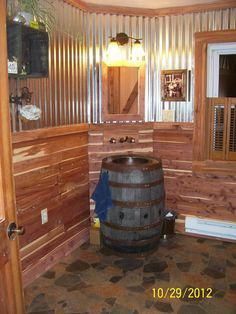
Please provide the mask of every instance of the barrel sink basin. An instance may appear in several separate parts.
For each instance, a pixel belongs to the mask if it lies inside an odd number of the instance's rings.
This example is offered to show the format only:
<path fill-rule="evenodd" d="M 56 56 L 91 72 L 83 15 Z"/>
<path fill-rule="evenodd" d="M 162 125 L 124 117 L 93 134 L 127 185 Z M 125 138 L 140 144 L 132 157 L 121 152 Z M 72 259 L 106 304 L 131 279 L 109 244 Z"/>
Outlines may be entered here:
<path fill-rule="evenodd" d="M 116 155 L 114 156 L 110 156 L 103 159 L 103 167 L 104 165 L 106 169 L 108 169 L 116 171 L 130 171 L 134 169 L 141 169 L 145 170 L 148 166 L 148 169 L 157 168 L 161 167 L 161 160 L 152 158 L 147 156 L 135 155 Z"/>
<path fill-rule="evenodd" d="M 149 160 L 147 158 L 143 157 L 127 156 L 120 156 L 122 157 L 115 158 L 114 157 L 112 161 L 115 162 L 113 163 L 128 165 L 138 165 L 148 163 Z"/>

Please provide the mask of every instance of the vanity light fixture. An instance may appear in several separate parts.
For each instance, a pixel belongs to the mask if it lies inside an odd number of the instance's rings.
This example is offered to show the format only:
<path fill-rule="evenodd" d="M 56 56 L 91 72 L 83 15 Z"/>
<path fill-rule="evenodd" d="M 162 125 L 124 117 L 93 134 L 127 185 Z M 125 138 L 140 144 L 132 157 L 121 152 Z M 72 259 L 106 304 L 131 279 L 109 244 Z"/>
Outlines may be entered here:
<path fill-rule="evenodd" d="M 111 38 L 107 51 L 107 59 L 108 63 L 116 64 L 123 64 L 127 62 L 134 62 L 132 63 L 142 62 L 145 55 L 141 42 L 142 38 L 135 38 L 131 36 L 129 36 L 125 33 L 119 33 L 114 37 L 109 37 Z M 124 48 L 129 42 L 131 38 L 131 53 L 128 59 L 124 57 Z"/>

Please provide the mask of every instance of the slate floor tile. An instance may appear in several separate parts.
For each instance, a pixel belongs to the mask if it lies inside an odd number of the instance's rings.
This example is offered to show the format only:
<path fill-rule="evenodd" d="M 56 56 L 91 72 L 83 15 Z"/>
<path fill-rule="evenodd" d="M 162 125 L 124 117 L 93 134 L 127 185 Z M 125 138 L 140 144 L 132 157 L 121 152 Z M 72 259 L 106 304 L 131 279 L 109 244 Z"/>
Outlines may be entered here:
<path fill-rule="evenodd" d="M 109 250 L 85 244 L 70 255 L 64 258 L 56 265 L 46 272 L 25 289 L 25 297 L 26 313 L 37 314 L 145 314 L 166 313 L 189 314 L 236 314 L 236 284 L 235 280 L 236 250 L 236 244 L 200 238 L 194 238 L 177 235 L 173 238 L 160 242 L 158 250 L 146 256 L 117 256 Z M 185 297 L 181 299 L 175 298 L 153 296 L 153 289 L 180 288 L 184 290 L 186 287 L 205 288 L 209 287 L 213 289 L 212 298 L 208 299 L 201 296 L 192 300 Z"/>

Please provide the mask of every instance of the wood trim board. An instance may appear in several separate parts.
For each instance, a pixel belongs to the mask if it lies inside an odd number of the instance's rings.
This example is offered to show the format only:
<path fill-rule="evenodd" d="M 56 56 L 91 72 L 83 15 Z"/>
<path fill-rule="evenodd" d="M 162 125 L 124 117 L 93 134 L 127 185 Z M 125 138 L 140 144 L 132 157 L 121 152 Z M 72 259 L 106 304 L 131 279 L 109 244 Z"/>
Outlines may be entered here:
<path fill-rule="evenodd" d="M 87 132 L 89 128 L 88 124 L 78 124 L 74 125 L 69 125 L 57 127 L 45 128 L 32 130 L 13 133 L 12 138 L 12 143 L 14 144 L 21 143 L 21 144 L 25 142 L 32 141 L 49 138 L 55 137 L 59 137 L 63 135 L 67 135 L 79 133 Z"/>
<path fill-rule="evenodd" d="M 18 237 L 14 241 L 9 239 L 7 232 L 9 224 L 13 222 L 17 224 L 14 184 L 13 181 L 12 156 L 11 138 L 10 127 L 9 95 L 7 64 L 6 7 L 6 1 L 0 1 L 0 57 L 0 137 L 0 218 L 0 312 L 8 314 L 24 314 L 24 309 L 22 281 L 19 253 L 19 248 Z"/>
<path fill-rule="evenodd" d="M 182 14 L 195 13 L 204 11 L 208 11 L 232 8 L 236 7 L 236 0 L 225 0 L 215 1 L 211 3 L 203 4 L 198 4 L 187 6 L 180 6 L 164 8 L 154 9 L 142 8 L 126 7 L 106 5 L 98 5 L 89 3 L 79 0 L 63 0 L 67 3 L 84 11 L 92 13 L 115 14 L 133 16 L 139 16 L 154 17 L 170 15 L 177 15 Z"/>

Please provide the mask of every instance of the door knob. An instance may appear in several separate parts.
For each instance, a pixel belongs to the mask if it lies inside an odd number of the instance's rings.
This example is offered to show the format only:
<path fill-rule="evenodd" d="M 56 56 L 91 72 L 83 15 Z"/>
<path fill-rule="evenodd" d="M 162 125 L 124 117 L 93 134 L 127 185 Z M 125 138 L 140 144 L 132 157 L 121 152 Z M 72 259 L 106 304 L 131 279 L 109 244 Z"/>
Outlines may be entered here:
<path fill-rule="evenodd" d="M 9 224 L 7 231 L 9 239 L 13 240 L 15 239 L 17 235 L 23 235 L 25 232 L 25 228 L 22 226 L 17 227 L 16 223 L 14 222 L 13 222 Z"/>

